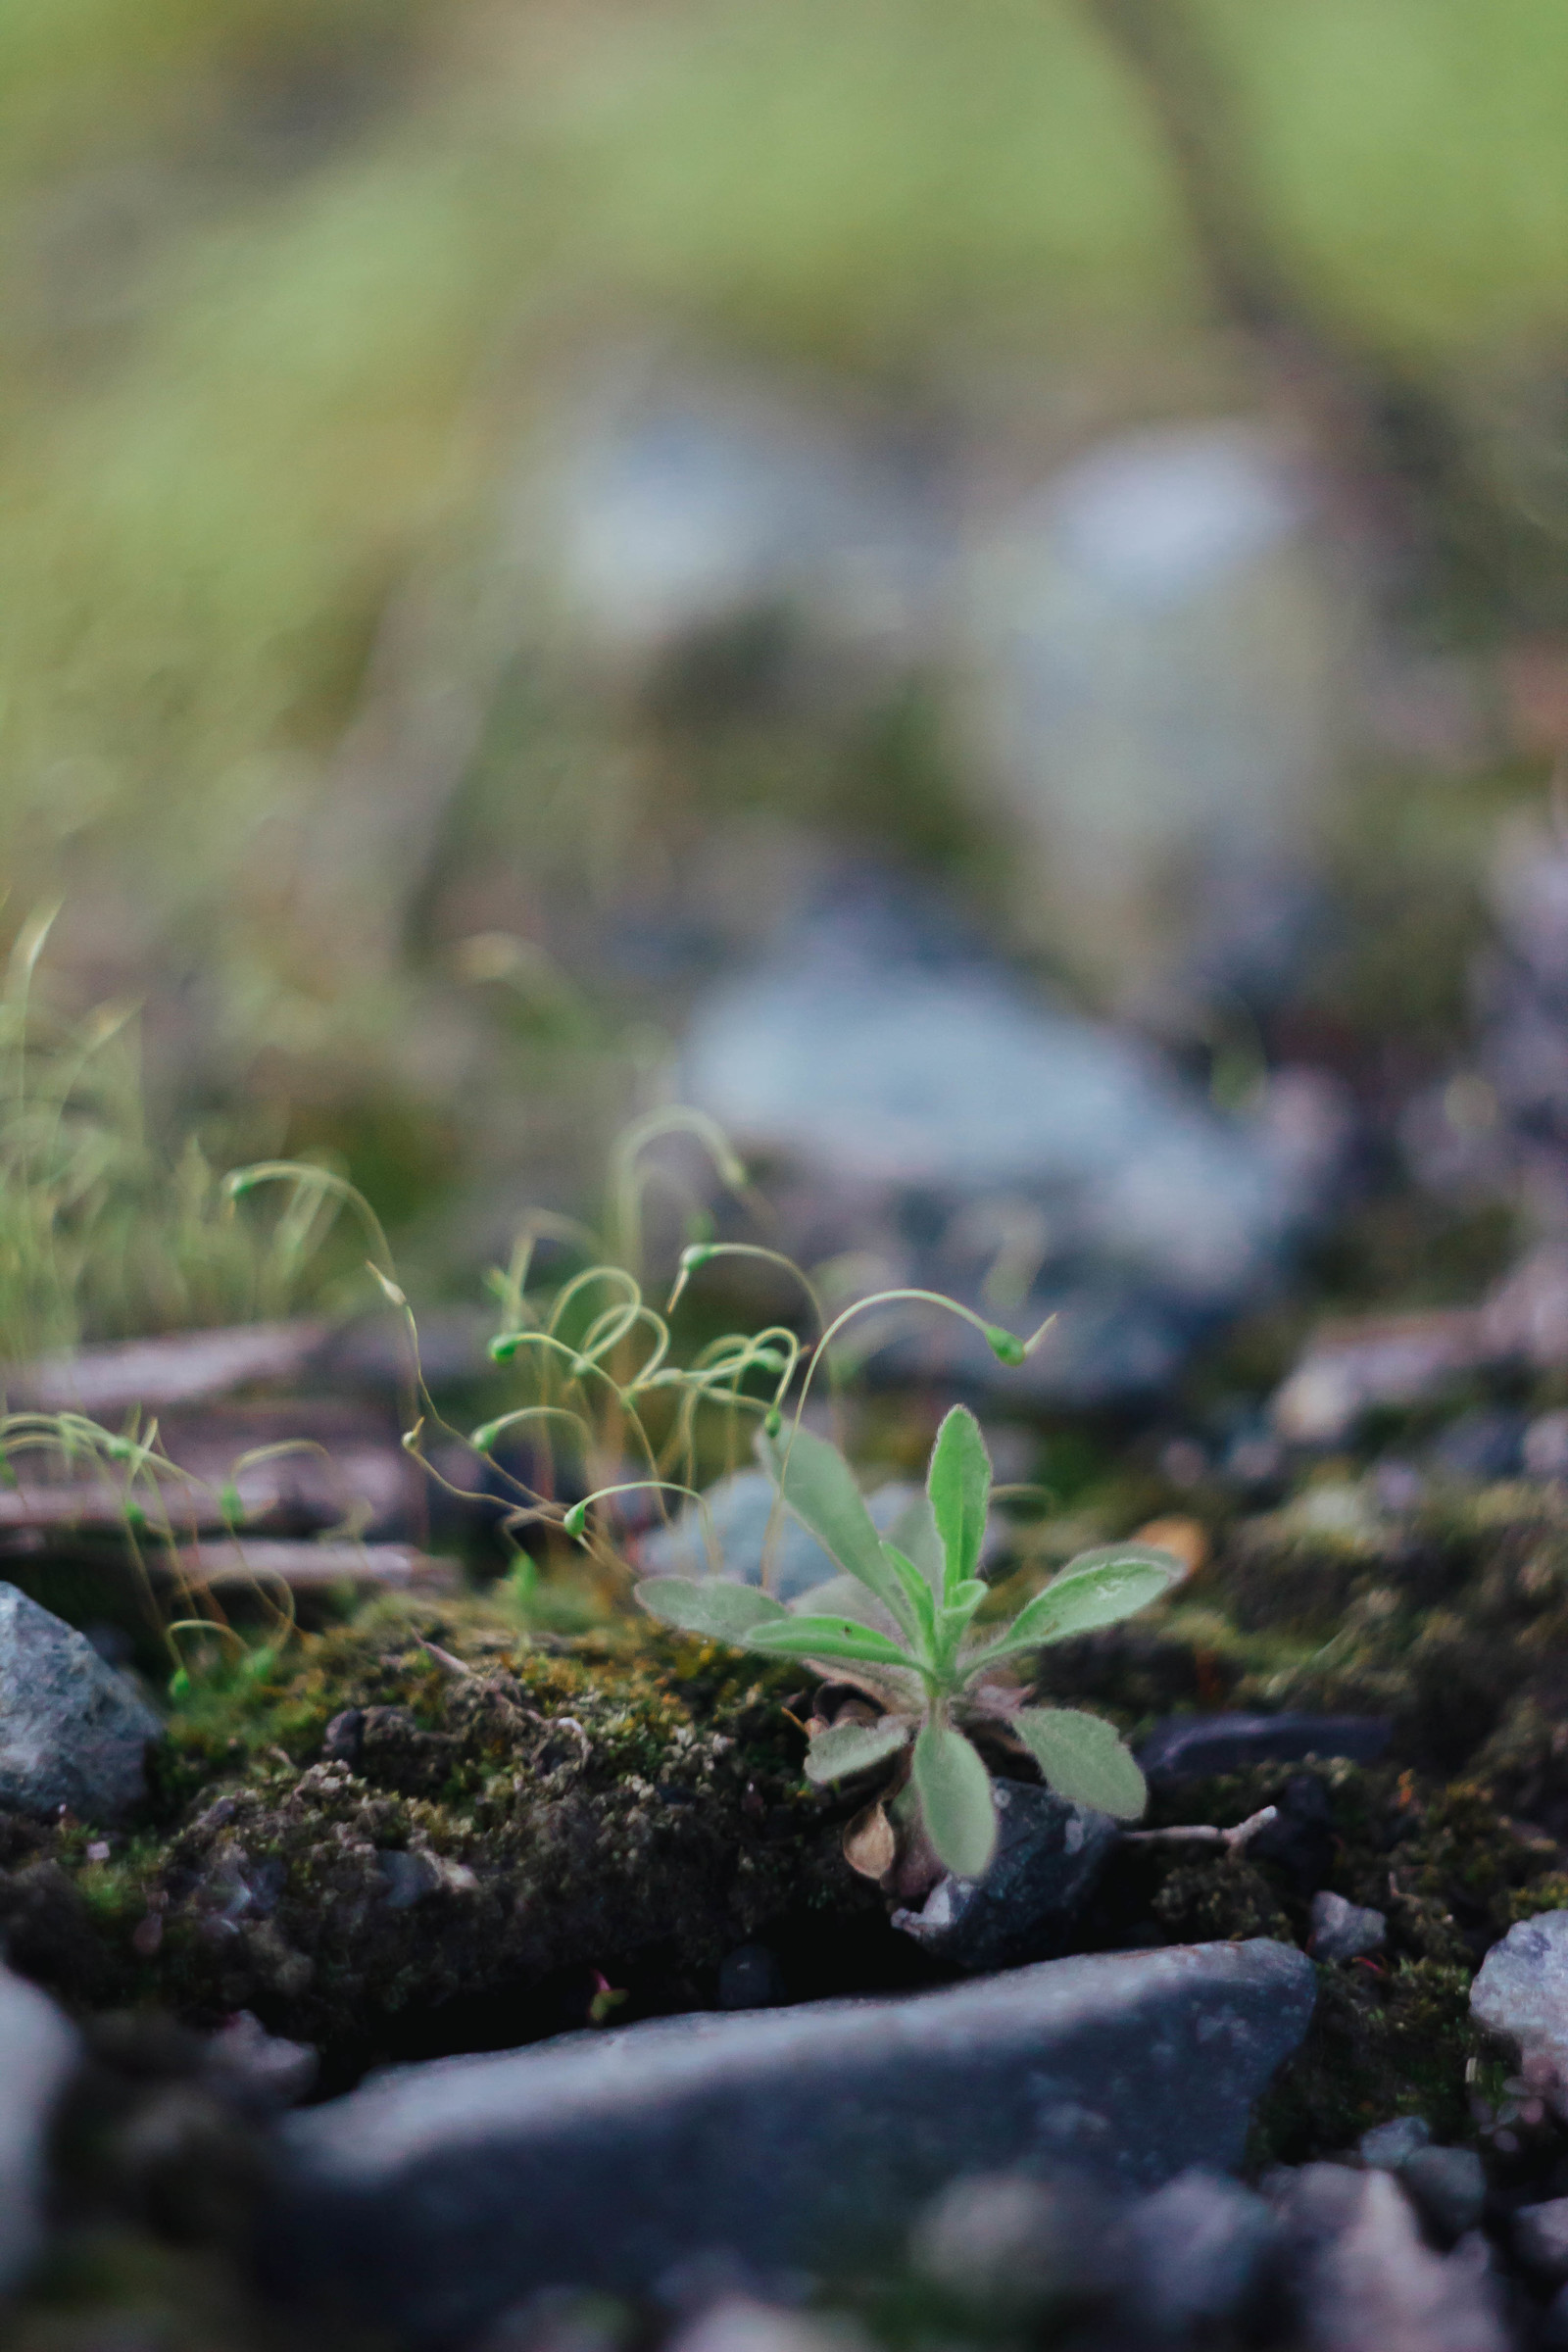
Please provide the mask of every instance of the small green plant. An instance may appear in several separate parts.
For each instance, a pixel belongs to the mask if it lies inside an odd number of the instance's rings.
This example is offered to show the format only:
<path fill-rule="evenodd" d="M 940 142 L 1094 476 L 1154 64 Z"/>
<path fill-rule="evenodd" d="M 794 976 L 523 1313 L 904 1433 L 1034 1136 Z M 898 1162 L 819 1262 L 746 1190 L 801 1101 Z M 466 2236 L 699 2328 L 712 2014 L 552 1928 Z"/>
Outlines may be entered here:
<path fill-rule="evenodd" d="M 989 1588 L 978 1574 L 993 1470 L 975 1416 L 960 1405 L 947 1415 L 930 1456 L 925 1508 L 906 1532 L 908 1551 L 879 1536 L 845 1458 L 830 1445 L 798 1427 L 787 1437 L 761 1433 L 758 1450 L 784 1506 L 815 1539 L 844 1573 L 803 1598 L 808 1614 L 789 1610 L 765 1592 L 721 1578 L 646 1578 L 637 1591 L 644 1608 L 668 1625 L 773 1657 L 802 1659 L 830 1675 L 845 1669 L 886 1708 L 877 1722 L 835 1723 L 812 1737 L 806 1763 L 808 1779 L 826 1785 L 900 1758 L 912 1745 L 907 1788 L 937 1859 L 958 1877 L 979 1878 L 991 1863 L 997 1840 L 996 1809 L 989 1768 L 963 1724 L 1020 1740 L 1051 1787 L 1066 1799 L 1129 1820 L 1143 1814 L 1148 1794 L 1139 1767 L 1111 1725 L 1078 1709 L 1026 1706 L 997 1673 L 1024 1654 L 1123 1619 L 1160 1597 L 1183 1572 L 1171 1554 L 1134 1544 L 1112 1545 L 1077 1556 L 1004 1626 L 974 1628 Z"/>

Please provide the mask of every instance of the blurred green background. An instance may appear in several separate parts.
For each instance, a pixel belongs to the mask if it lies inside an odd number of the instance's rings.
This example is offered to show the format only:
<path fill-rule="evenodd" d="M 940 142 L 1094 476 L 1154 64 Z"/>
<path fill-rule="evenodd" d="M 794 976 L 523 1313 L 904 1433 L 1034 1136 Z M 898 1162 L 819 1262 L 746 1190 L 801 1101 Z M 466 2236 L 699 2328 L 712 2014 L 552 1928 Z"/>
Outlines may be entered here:
<path fill-rule="evenodd" d="M 649 735 L 550 643 L 518 663 L 505 586 L 527 552 L 521 454 L 570 407 L 586 356 L 651 340 L 924 418 L 1031 414 L 1054 451 L 1122 422 L 1268 404 L 1267 360 L 1248 318 L 1225 316 L 1159 104 L 1105 9 L 1054 0 L 13 0 L 0 14 L 0 849 L 9 927 L 62 901 L 37 984 L 69 1015 L 109 998 L 140 1003 L 155 1125 L 201 1128 L 213 1152 L 312 1148 L 337 1156 L 444 1278 L 488 1242 L 497 1186 L 568 1195 L 656 1066 L 670 1014 L 656 986 L 597 986 L 591 930 L 713 793 L 797 808 L 811 792 L 985 898 L 988 846 L 967 834 L 953 755 L 908 697 L 849 738 Z M 1446 929 L 1494 808 L 1541 789 L 1554 721 L 1508 684 L 1554 634 L 1568 272 L 1568 16 L 1549 0 L 1192 0 L 1172 20 L 1205 59 L 1239 241 L 1286 290 L 1287 322 L 1442 420 L 1420 496 L 1458 514 L 1418 551 L 1468 549 L 1470 592 L 1405 596 L 1405 640 L 1467 668 L 1489 721 L 1458 784 L 1423 782 L 1419 745 L 1364 761 L 1357 807 L 1376 840 L 1374 900 L 1396 842 Z M 1455 984 L 1453 946 L 1413 1022 Z"/>

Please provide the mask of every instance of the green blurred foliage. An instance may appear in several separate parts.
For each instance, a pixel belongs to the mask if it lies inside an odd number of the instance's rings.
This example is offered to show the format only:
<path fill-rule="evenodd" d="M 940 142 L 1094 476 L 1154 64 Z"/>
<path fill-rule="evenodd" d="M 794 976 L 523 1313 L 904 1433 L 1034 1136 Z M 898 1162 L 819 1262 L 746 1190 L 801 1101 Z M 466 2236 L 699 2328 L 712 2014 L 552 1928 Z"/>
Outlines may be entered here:
<path fill-rule="evenodd" d="M 350 709 L 385 592 L 442 529 L 472 514 L 552 354 L 597 323 L 663 315 L 769 348 L 897 371 L 1094 331 L 1144 340 L 1188 321 L 1196 294 L 1183 223 L 1139 97 L 1081 14 L 1062 0 L 801 0 L 789 8 L 696 0 L 655 11 L 421 6 L 413 0 L 19 0 L 0 17 L 0 215 L 12 326 L 0 384 L 5 815 L 12 856 L 50 859 L 86 833 L 177 861 L 199 899 L 254 906 L 258 825 L 294 808 Z M 1306 285 L 1376 337 L 1446 363 L 1500 337 L 1559 329 L 1568 212 L 1568 20 L 1543 0 L 1210 0 L 1200 8 L 1237 85 L 1265 209 Z"/>

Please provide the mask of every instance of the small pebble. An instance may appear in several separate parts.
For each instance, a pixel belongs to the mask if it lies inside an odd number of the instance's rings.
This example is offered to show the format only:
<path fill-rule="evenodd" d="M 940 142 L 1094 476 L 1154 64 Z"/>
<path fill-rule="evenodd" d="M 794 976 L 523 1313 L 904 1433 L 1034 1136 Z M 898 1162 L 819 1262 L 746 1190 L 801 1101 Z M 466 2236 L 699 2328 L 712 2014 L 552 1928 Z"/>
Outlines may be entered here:
<path fill-rule="evenodd" d="M 1068 2178 L 1044 2181 L 1020 2175 L 971 2176 L 955 2181 L 935 2199 L 915 2226 L 910 2250 L 915 2271 L 977 2310 L 996 2316 L 1023 2315 L 1064 2296 L 1075 2297 L 1108 2285 L 1104 2203 L 1084 2180 Z"/>
<path fill-rule="evenodd" d="M 1554 2280 L 1568 2280 L 1568 2198 L 1559 2198 L 1521 2208 L 1513 2215 L 1513 2244 L 1522 2262 L 1542 2276 Z"/>
<path fill-rule="evenodd" d="M 1398 2173 L 1418 2153 L 1429 2146 L 1432 2138 L 1431 2127 L 1419 2116 L 1409 2115 L 1393 2119 L 1370 2130 L 1359 2137 L 1358 2150 L 1363 2164 L 1369 2168 Z"/>
<path fill-rule="evenodd" d="M 1374 1908 L 1352 1904 L 1344 1897 L 1325 1889 L 1314 1894 L 1310 1908 L 1311 1932 L 1307 1949 L 1315 1959 L 1332 1962 L 1348 1961 L 1381 1949 L 1388 1938 L 1386 1914 Z"/>
<path fill-rule="evenodd" d="M 1128 2318 L 1154 2329 L 1160 2340 L 1181 2339 L 1243 2318 L 1257 2306 L 1282 2233 L 1266 2200 L 1232 2180 L 1195 2169 L 1179 2176 L 1135 2205 L 1117 2238 L 1130 2273 L 1121 2292 Z"/>
<path fill-rule="evenodd" d="M 1427 2146 L 1419 2148 L 1398 2170 L 1401 2183 L 1436 2229 L 1450 2239 L 1458 2239 L 1481 2224 L 1488 2189 L 1481 2157 L 1472 2149 Z"/>

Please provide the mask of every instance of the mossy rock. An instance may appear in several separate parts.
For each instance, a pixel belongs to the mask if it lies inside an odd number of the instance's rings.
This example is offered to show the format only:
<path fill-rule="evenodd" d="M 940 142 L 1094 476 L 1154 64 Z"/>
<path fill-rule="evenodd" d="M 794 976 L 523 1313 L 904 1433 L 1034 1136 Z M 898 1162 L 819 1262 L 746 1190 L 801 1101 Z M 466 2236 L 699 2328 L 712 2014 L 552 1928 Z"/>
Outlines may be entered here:
<path fill-rule="evenodd" d="M 293 1647 L 266 1678 L 230 1676 L 200 1686 L 174 1718 L 157 1768 L 159 1821 L 103 1856 L 95 1834 L 70 1826 L 47 1834 L 13 1821 L 0 1859 L 0 1913 L 16 1961 L 78 2007 L 153 2003 L 200 2026 L 248 2008 L 272 2029 L 328 2047 L 340 2073 L 379 2054 L 514 2040 L 599 2014 L 707 2005 L 725 1953 L 760 1937 L 777 1945 L 801 1994 L 919 1974 L 918 1955 L 888 1927 L 880 1897 L 843 1862 L 839 1837 L 852 1801 L 825 1798 L 803 1782 L 793 1673 L 642 1627 L 541 1645 L 475 1603 L 439 1611 L 385 1604 L 347 1628 Z"/>

